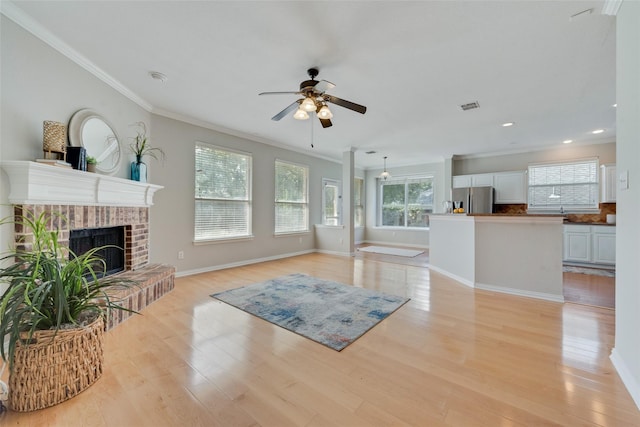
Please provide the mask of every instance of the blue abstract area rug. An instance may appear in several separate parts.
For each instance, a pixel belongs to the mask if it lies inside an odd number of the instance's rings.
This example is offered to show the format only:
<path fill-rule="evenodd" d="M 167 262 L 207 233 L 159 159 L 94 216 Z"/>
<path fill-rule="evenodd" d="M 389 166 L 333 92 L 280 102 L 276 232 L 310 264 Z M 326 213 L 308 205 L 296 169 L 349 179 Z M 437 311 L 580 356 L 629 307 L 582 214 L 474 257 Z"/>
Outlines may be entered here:
<path fill-rule="evenodd" d="M 350 286 L 297 273 L 214 294 L 210 296 L 258 317 L 338 351 L 346 347 L 406 303 L 410 299 L 382 293 L 376 291 Z"/>

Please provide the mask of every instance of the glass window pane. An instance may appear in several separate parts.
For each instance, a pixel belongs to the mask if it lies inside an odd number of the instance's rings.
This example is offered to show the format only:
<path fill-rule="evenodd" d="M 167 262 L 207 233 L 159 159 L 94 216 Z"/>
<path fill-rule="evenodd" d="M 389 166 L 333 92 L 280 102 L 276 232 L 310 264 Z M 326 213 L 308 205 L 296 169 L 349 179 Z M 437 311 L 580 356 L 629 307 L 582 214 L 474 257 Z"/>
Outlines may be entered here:
<path fill-rule="evenodd" d="M 244 237 L 251 235 L 251 166 L 252 160 L 250 155 L 229 151 L 203 143 L 196 143 L 195 150 L 195 216 L 194 237 L 196 241 L 205 240 Z"/>
<path fill-rule="evenodd" d="M 293 164 L 280 161 L 275 161 L 275 233 L 284 233 L 308 231 L 308 178 L 309 172 L 308 167 Z"/>

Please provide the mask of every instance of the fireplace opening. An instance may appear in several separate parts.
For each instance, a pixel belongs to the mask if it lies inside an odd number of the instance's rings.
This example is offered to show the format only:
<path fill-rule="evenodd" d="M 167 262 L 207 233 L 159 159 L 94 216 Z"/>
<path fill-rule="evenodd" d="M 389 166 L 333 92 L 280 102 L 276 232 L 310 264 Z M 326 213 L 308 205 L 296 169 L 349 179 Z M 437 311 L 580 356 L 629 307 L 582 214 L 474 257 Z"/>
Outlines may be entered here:
<path fill-rule="evenodd" d="M 80 229 L 70 230 L 69 247 L 70 249 L 77 257 L 96 247 L 109 246 L 96 252 L 96 255 L 103 259 L 106 265 L 106 273 L 104 274 L 100 271 L 99 277 L 107 276 L 125 270 L 125 255 L 124 251 L 125 243 L 125 227 L 107 227 L 105 228 Z"/>

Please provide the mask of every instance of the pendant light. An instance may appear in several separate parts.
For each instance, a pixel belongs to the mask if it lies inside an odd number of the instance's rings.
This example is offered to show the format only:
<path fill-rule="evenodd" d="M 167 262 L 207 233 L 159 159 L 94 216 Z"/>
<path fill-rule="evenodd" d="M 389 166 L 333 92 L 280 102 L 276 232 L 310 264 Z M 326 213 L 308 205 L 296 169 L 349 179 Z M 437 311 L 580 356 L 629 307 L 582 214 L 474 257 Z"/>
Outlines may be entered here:
<path fill-rule="evenodd" d="M 386 180 L 391 177 L 391 175 L 386 169 L 386 162 L 387 156 L 385 156 L 384 159 L 384 169 L 382 173 L 380 174 L 379 178 L 385 180 Z"/>

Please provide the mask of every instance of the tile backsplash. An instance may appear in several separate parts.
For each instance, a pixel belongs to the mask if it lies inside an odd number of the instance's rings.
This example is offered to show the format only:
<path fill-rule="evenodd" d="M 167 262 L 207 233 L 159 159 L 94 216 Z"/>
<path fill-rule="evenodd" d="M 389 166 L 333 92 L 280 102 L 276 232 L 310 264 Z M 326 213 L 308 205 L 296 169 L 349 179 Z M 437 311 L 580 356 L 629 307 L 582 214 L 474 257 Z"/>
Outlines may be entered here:
<path fill-rule="evenodd" d="M 607 214 L 616 214 L 616 203 L 599 203 L 600 213 L 598 214 L 567 214 L 567 217 L 570 222 L 577 223 L 606 223 L 606 218 Z M 523 215 L 527 213 L 527 204 L 496 204 L 494 207 L 494 213 L 517 215 Z"/>

